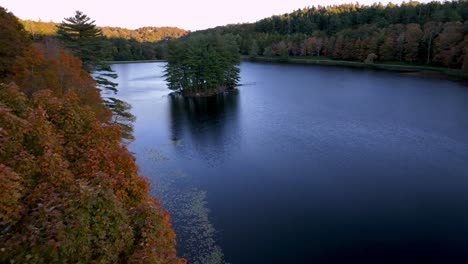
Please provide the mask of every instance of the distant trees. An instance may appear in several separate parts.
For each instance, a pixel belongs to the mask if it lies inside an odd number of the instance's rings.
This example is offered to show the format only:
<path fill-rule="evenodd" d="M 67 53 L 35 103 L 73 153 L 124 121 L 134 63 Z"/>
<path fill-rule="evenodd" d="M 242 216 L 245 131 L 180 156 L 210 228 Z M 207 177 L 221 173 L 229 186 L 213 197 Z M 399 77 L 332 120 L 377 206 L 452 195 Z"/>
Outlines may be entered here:
<path fill-rule="evenodd" d="M 233 25 L 206 30 L 205 33 L 216 32 L 222 34 L 235 34 L 241 54 L 252 56 L 250 49 L 250 43 L 256 42 L 258 46 L 258 54 L 283 58 L 287 56 L 317 56 L 340 60 L 366 61 L 371 53 L 374 62 L 391 62 L 433 65 L 458 69 L 467 69 L 468 61 L 466 49 L 466 37 L 468 33 L 468 1 L 455 0 L 453 1 L 422 3 L 411 1 L 396 5 L 391 3 L 387 5 L 375 4 L 368 6 L 357 4 L 350 4 L 327 6 L 316 6 L 300 9 L 288 14 L 269 17 L 252 24 Z"/>
<path fill-rule="evenodd" d="M 410 62 L 416 62 L 418 59 L 418 57 L 420 46 L 421 41 L 424 34 L 419 24 L 415 24 L 414 23 L 406 25 L 406 28 L 404 36 L 404 45 L 405 61 Z"/>
<path fill-rule="evenodd" d="M 259 54 L 258 55 L 259 51 L 259 48 L 256 40 L 253 40 L 250 47 L 249 54 L 250 58 L 254 58 L 258 56 Z"/>
<path fill-rule="evenodd" d="M 468 3 L 463 0 L 441 2 L 435 1 L 424 4 L 415 1 L 405 2 L 400 5 L 396 5 L 391 3 L 385 6 L 377 3 L 369 6 L 358 4 L 349 4 L 311 7 L 300 9 L 288 14 L 278 15 L 263 19 L 254 24 L 254 31 L 264 33 L 277 33 L 282 35 L 303 34 L 311 35 L 315 31 L 322 31 L 329 35 L 335 34 L 342 30 L 366 24 L 372 24 L 376 25 L 380 28 L 384 28 L 391 24 L 409 24 L 414 23 L 422 25 L 430 21 L 445 23 L 448 22 L 462 22 L 468 19 Z"/>
<path fill-rule="evenodd" d="M 133 30 L 116 27 L 96 27 L 102 31 L 103 40 L 108 48 L 106 50 L 109 60 L 118 61 L 141 60 L 147 60 L 162 59 L 166 57 L 165 46 L 167 40 L 180 38 L 188 33 L 188 31 L 173 27 L 144 27 Z M 29 33 L 34 41 L 39 41 L 46 37 L 53 37 L 57 36 L 57 24 L 53 22 L 46 22 L 26 20 L 21 22 Z"/>
<path fill-rule="evenodd" d="M 183 40 L 171 42 L 168 47 L 169 54 L 166 69 L 166 78 L 169 88 L 173 90 L 181 91 L 186 95 L 209 95 L 235 87 L 239 80 L 239 69 L 240 57 L 235 37 L 231 35 L 220 36 L 219 34 L 203 34 L 192 36 Z"/>

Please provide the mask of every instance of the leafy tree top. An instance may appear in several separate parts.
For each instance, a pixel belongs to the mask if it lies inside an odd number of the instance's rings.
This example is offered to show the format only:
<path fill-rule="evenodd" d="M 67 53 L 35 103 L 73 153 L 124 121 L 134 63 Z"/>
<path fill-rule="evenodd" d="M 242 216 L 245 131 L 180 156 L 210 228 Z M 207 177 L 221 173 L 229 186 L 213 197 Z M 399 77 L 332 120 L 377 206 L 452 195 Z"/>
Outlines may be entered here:
<path fill-rule="evenodd" d="M 182 91 L 186 94 L 203 95 L 213 94 L 236 86 L 239 80 L 239 70 L 238 66 L 240 62 L 239 50 L 236 39 L 233 35 L 206 34 L 197 34 L 184 39 L 172 41 L 168 47 L 169 56 L 166 71 L 166 78 L 170 89 Z"/>

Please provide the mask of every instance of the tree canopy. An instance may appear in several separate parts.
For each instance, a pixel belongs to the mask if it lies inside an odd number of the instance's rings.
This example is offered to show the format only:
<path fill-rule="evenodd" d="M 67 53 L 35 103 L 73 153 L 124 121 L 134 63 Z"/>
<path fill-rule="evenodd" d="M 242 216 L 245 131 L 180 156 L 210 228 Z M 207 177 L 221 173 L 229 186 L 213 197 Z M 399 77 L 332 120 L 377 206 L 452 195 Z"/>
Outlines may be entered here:
<path fill-rule="evenodd" d="M 161 59 L 165 58 L 166 54 L 165 49 L 165 42 L 170 39 L 177 39 L 189 33 L 188 31 L 174 27 L 144 27 L 133 30 L 119 27 L 105 27 L 96 27 L 102 31 L 103 39 L 107 44 L 107 51 L 109 60 L 116 61 L 150 60 Z M 46 37 L 53 37 L 57 36 L 57 27 L 59 24 L 52 22 L 33 21 L 29 20 L 20 21 L 29 33 L 32 39 L 36 41 L 40 40 Z"/>
<path fill-rule="evenodd" d="M 181 91 L 186 95 L 209 95 L 235 87 L 239 80 L 239 69 L 240 57 L 235 37 L 231 35 L 207 34 L 196 35 L 169 43 L 168 50 L 168 62 L 166 68 L 166 78 L 169 88 L 173 90 Z"/>
<path fill-rule="evenodd" d="M 57 34 L 58 38 L 62 41 L 64 47 L 69 49 L 78 57 L 82 60 L 84 68 L 90 72 L 94 71 L 100 65 L 97 63 L 105 58 L 104 49 L 106 48 L 102 38 L 102 32 L 94 25 L 95 21 L 80 11 L 76 11 L 75 16 L 63 19 L 66 20 L 58 25 Z"/>
<path fill-rule="evenodd" d="M 0 76 L 0 190 L 0 263 L 185 263 L 182 259 L 177 258 L 175 250 L 175 235 L 170 226 L 169 214 L 161 209 L 158 201 L 149 196 L 148 180 L 140 176 L 134 159 L 121 140 L 121 127 L 112 123 L 110 111 L 104 106 L 94 80 L 82 67 L 81 61 L 51 38 L 32 45 L 29 41 L 26 33 L 15 17 L 0 7 L 0 29 L 2 33 L 2 44 L 21 47 L 15 54 L 15 58 L 10 57 L 1 65 L 8 75 Z M 8 39 L 3 36 L 15 36 Z"/>
<path fill-rule="evenodd" d="M 2 7 L 0 7 L 0 19 L 1 23 L 0 30 L 0 78 L 10 77 L 14 74 L 13 69 L 11 65 L 15 64 L 16 59 L 24 55 L 28 47 L 28 37 L 24 28 L 19 22 L 13 14 L 8 12 Z"/>
<path fill-rule="evenodd" d="M 372 53 L 376 56 L 370 61 L 419 64 L 447 67 L 457 69 L 464 69 L 468 74 L 468 1 L 455 0 L 453 1 L 421 3 L 415 1 L 405 2 L 399 5 L 391 4 L 383 5 L 379 3 L 371 5 L 350 4 L 327 6 L 314 6 L 296 10 L 288 14 L 278 15 L 260 20 L 255 23 L 224 26 L 206 30 L 200 33 L 235 34 L 241 54 L 251 57 L 256 49 L 259 55 L 278 57 L 285 59 L 290 56 L 325 58 L 339 60 L 365 61 Z"/>
<path fill-rule="evenodd" d="M 105 50 L 109 50 L 108 44 L 102 36 L 102 31 L 95 26 L 95 21 L 80 11 L 76 11 L 75 16 L 67 18 L 57 27 L 58 38 L 64 46 L 82 60 L 84 69 L 93 74 L 94 78 L 100 89 L 106 92 L 105 104 L 113 113 L 113 122 L 121 126 L 124 138 L 128 141 L 133 139 L 133 124 L 135 117 L 130 113 L 131 105 L 118 99 L 108 95 L 109 91 L 116 94 L 118 84 L 110 80 L 118 77 L 113 71 L 106 61 L 109 55 Z"/>

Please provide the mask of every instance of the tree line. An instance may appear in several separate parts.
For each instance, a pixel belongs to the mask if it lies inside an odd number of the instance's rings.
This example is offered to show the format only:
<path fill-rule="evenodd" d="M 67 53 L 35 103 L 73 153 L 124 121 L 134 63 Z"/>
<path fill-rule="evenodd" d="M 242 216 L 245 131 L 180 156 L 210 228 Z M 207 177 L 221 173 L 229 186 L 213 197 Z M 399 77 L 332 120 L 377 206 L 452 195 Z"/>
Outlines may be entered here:
<path fill-rule="evenodd" d="M 133 30 L 117 27 L 97 27 L 102 33 L 103 41 L 107 42 L 108 52 L 108 59 L 115 61 L 150 60 L 161 59 L 166 57 L 165 42 L 170 39 L 179 38 L 187 34 L 188 31 L 174 27 L 144 27 Z M 25 20 L 21 22 L 29 33 L 32 39 L 36 41 L 40 41 L 46 37 L 55 37 L 57 34 L 57 28 L 60 23 Z"/>
<path fill-rule="evenodd" d="M 202 32 L 216 32 L 220 34 L 231 34 L 235 35 L 242 54 L 252 56 L 279 56 L 286 59 L 290 56 L 324 58 L 340 60 L 348 60 L 372 62 L 393 62 L 430 65 L 462 69 L 468 72 L 468 2 L 461 0 L 454 1 L 422 3 L 411 1 L 397 5 L 390 3 L 388 5 L 376 4 L 369 6 L 357 4 L 347 4 L 343 5 L 310 7 L 297 10 L 289 14 L 274 16 L 260 20 L 255 23 L 232 25 L 210 29 Z"/>
<path fill-rule="evenodd" d="M 171 228 L 169 216 L 160 206 L 158 201 L 150 197 L 148 180 L 139 175 L 135 160 L 121 141 L 122 127 L 112 122 L 112 112 L 106 107 L 94 80 L 89 73 L 82 61 L 53 39 L 32 43 L 25 29 L 15 16 L 0 7 L 0 187 L 0 263 L 185 263 L 182 259 L 177 258 L 175 250 L 175 234 Z"/>

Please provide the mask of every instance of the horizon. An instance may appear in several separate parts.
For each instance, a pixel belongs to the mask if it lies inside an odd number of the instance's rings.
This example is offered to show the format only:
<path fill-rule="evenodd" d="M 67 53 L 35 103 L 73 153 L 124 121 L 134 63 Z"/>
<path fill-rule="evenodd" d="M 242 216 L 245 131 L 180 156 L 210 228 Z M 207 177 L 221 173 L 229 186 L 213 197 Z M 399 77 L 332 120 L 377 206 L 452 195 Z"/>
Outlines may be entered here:
<path fill-rule="evenodd" d="M 281 1 L 268 2 L 260 1 L 255 2 L 244 0 L 227 2 L 223 3 L 213 0 L 204 0 L 186 3 L 182 0 L 176 0 L 160 4 L 146 0 L 135 0 L 131 6 L 119 5 L 109 1 L 101 1 L 95 4 L 90 0 L 84 0 L 78 5 L 65 4 L 57 0 L 47 0 L 39 2 L 28 2 L 24 0 L 0 0 L 0 5 L 16 16 L 23 20 L 28 20 L 60 23 L 67 17 L 73 16 L 76 10 L 80 10 L 94 20 L 96 25 L 102 27 L 118 27 L 130 29 L 135 29 L 147 26 L 162 27 L 176 27 L 187 30 L 194 31 L 232 24 L 253 23 L 264 18 L 289 13 L 299 9 L 315 6 L 327 6 L 356 3 L 356 1 L 344 0 L 334 0 L 330 1 L 322 0 L 314 1 L 298 0 L 293 3 Z M 391 2 L 398 5 L 405 1 L 379 1 L 366 0 L 357 2 L 362 5 L 371 5 L 375 3 L 381 3 L 385 5 Z M 416 1 L 423 3 L 433 2 L 430 0 Z M 130 19 L 126 17 L 128 13 L 133 14 Z M 172 11 L 176 9 L 179 13 Z"/>

